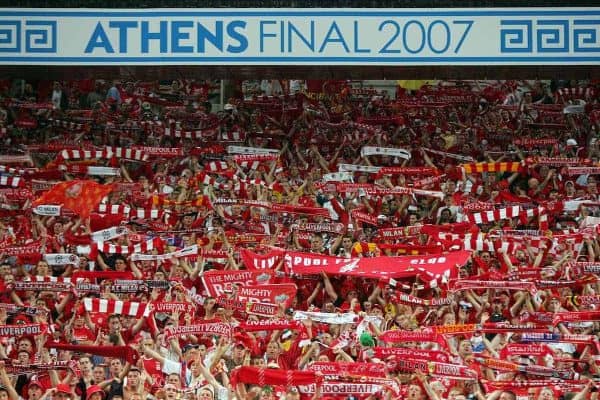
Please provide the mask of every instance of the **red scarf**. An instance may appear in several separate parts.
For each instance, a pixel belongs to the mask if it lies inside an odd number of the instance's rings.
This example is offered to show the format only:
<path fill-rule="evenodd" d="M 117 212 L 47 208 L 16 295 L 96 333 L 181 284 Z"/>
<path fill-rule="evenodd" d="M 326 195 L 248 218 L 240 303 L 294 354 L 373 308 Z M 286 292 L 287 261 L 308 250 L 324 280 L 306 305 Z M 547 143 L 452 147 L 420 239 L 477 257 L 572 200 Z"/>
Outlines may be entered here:
<path fill-rule="evenodd" d="M 173 326 L 165 328 L 165 335 L 164 342 L 174 337 L 190 334 L 199 335 L 215 335 L 231 337 L 232 335 L 232 326 L 226 323 L 214 322 L 216 323 L 202 323 L 193 325 L 181 326 Z"/>
<path fill-rule="evenodd" d="M 76 281 L 80 279 L 87 279 L 91 281 L 98 279 L 102 280 L 107 279 L 109 280 L 130 279 L 134 278 L 131 272 L 107 271 L 84 271 L 78 270 L 73 273 L 72 278 L 73 281 Z"/>
<path fill-rule="evenodd" d="M 236 330 L 249 332 L 252 331 L 270 331 L 290 329 L 298 329 L 302 327 L 302 324 L 297 321 L 279 320 L 268 320 L 248 321 L 244 321 L 239 324 L 236 328 Z"/>
<path fill-rule="evenodd" d="M 71 282 L 63 282 L 43 281 L 39 282 L 25 281 L 17 281 L 13 284 L 14 290 L 19 291 L 45 291 L 64 292 L 68 292 L 73 290 L 74 286 Z"/>
<path fill-rule="evenodd" d="M 152 304 L 152 312 L 157 313 L 171 313 L 174 311 L 187 313 L 191 313 L 195 310 L 195 306 L 189 303 L 185 302 L 156 302 Z"/>
<path fill-rule="evenodd" d="M 516 290 L 535 292 L 537 286 L 532 282 L 521 282 L 517 281 L 513 282 L 509 281 L 494 281 L 472 280 L 458 280 L 454 282 L 453 289 L 454 291 L 458 290 L 481 289 L 487 289 Z"/>
<path fill-rule="evenodd" d="M 470 380 L 477 379 L 477 372 L 463 365 L 452 364 L 421 360 L 422 359 L 398 358 L 395 363 L 395 370 L 400 371 L 413 373 L 416 369 L 432 376 L 446 378 L 457 380 Z M 388 362 L 388 368 L 394 370 L 390 362 Z"/>
<path fill-rule="evenodd" d="M 231 374 L 230 380 L 233 387 L 240 383 L 258 384 L 262 387 L 269 385 L 274 386 L 283 386 L 287 387 L 303 385 L 322 384 L 322 376 L 320 376 L 313 371 L 285 370 L 277 369 L 250 367 L 252 366 L 243 366 L 234 370 Z"/>
<path fill-rule="evenodd" d="M 396 296 L 398 303 L 410 305 L 421 305 L 431 307 L 438 307 L 447 305 L 451 304 L 453 300 L 451 298 L 447 298 L 435 299 L 437 298 L 429 299 L 422 299 L 402 292 L 398 292 Z"/>
<path fill-rule="evenodd" d="M 434 175 L 438 175 L 440 171 L 436 168 L 426 167 L 383 167 L 377 172 L 376 177 L 379 178 L 385 175 L 407 175 L 411 176 L 416 175 L 423 175 L 427 176 Z"/>
<path fill-rule="evenodd" d="M 384 332 L 378 338 L 387 343 L 421 342 L 433 342 L 441 345 L 446 346 L 446 342 L 444 338 L 432 329 L 427 329 L 420 331 L 389 330 Z"/>
<path fill-rule="evenodd" d="M 81 353 L 87 353 L 106 357 L 125 358 L 130 364 L 135 365 L 139 358 L 138 352 L 129 346 L 109 346 L 87 345 L 76 345 L 53 343 L 48 343 L 44 346 L 47 348 L 54 348 L 60 350 L 68 350 Z"/>
<path fill-rule="evenodd" d="M 566 166 L 577 166 L 586 165 L 590 164 L 591 160 L 577 158 L 555 157 L 535 157 L 526 160 L 528 165 L 534 164 L 552 166 L 559 166 L 557 167 Z"/>
<path fill-rule="evenodd" d="M 547 354 L 553 354 L 551 350 L 547 345 L 543 344 L 528 344 L 508 343 L 500 352 L 500 357 L 505 359 L 509 356 L 516 355 L 526 355 L 538 357 L 544 356 Z"/>
<path fill-rule="evenodd" d="M 385 364 L 381 363 L 347 362 L 314 362 L 308 366 L 307 370 L 311 371 L 318 372 L 325 376 L 335 376 L 337 377 L 347 375 L 357 375 L 365 377 L 385 377 Z"/>
<path fill-rule="evenodd" d="M 45 324 L 28 324 L 24 325 L 0 325 L 0 337 L 18 337 L 26 335 L 29 336 L 36 336 L 42 334 L 46 332 L 48 328 Z"/>
<path fill-rule="evenodd" d="M 372 357 L 384 360 L 392 356 L 403 358 L 421 359 L 428 361 L 436 361 L 445 363 L 449 362 L 449 355 L 443 351 L 419 349 L 407 348 L 402 347 L 398 348 L 393 348 L 375 347 L 370 349 L 365 350 L 365 354 L 369 357 L 372 352 Z"/>
<path fill-rule="evenodd" d="M 555 313 L 552 321 L 555 326 L 560 323 L 571 322 L 596 321 L 600 320 L 600 311 L 591 311 L 575 312 L 572 311 L 568 312 L 563 312 Z"/>

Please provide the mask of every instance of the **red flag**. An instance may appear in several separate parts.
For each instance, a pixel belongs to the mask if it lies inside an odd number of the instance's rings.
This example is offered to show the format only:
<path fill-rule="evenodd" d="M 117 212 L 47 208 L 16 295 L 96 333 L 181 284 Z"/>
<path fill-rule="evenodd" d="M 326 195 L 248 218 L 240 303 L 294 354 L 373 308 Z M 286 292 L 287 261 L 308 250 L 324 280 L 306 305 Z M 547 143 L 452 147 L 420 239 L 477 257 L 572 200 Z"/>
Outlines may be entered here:
<path fill-rule="evenodd" d="M 52 187 L 50 190 L 34 201 L 33 206 L 48 204 L 59 205 L 70 210 L 79 215 L 83 218 L 87 218 L 91 213 L 97 207 L 101 200 L 113 190 L 113 185 L 102 185 L 90 180 L 72 180 L 74 181 L 62 182 Z"/>
<path fill-rule="evenodd" d="M 351 275 L 377 279 L 390 278 L 399 278 L 417 276 L 428 282 L 441 278 L 450 279 L 457 276 L 458 268 L 466 263 L 472 254 L 468 251 L 460 251 L 444 254 L 414 256 L 355 258 L 348 259 L 319 254 L 287 251 L 285 261 L 287 271 L 302 275 L 319 274 L 323 272 L 332 275 Z"/>

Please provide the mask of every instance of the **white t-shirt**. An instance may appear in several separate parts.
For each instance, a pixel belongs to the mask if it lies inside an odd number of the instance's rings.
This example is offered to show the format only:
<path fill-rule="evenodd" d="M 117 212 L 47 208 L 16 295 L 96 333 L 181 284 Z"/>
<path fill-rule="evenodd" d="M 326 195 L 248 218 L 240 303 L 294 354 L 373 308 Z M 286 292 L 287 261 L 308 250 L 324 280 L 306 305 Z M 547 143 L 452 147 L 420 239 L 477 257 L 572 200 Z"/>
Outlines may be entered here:
<path fill-rule="evenodd" d="M 52 102 L 55 109 L 60 109 L 60 105 L 62 96 L 62 91 L 53 90 L 52 95 Z"/>

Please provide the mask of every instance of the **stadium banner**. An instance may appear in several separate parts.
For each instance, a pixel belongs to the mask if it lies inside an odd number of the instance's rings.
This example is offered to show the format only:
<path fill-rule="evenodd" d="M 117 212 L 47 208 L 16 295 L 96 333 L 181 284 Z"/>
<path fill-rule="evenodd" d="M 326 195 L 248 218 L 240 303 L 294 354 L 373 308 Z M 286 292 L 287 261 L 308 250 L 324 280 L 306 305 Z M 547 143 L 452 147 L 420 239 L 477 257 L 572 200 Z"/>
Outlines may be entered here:
<path fill-rule="evenodd" d="M 591 65 L 600 62 L 600 8 L 566 8 L 397 9 L 109 9 L 1 9 L 0 14 L 0 65 L 38 64 L 47 65 L 317 65 L 528 65 L 568 64 Z"/>

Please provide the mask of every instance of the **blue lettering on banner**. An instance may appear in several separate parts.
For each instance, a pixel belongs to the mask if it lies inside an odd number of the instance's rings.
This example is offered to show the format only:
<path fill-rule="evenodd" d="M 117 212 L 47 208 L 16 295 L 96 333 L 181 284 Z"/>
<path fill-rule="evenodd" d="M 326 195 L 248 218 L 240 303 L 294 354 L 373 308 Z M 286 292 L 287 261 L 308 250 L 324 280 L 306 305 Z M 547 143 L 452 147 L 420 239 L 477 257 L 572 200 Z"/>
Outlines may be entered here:
<path fill-rule="evenodd" d="M 462 64 L 503 64 L 544 65 L 549 63 L 600 64 L 600 8 L 525 9 L 393 9 L 371 10 L 360 9 L 228 10 L 209 9 L 203 10 L 80 10 L 62 9 L 38 11 L 0 9 L 0 64 L 114 64 L 126 62 L 137 64 L 315 64 L 380 64 L 385 65 Z"/>
<path fill-rule="evenodd" d="M 227 25 L 227 33 L 230 38 L 238 42 L 238 45 L 236 46 L 230 44 L 227 48 L 227 52 L 235 54 L 236 53 L 241 53 L 248 48 L 248 41 L 246 37 L 243 32 L 246 27 L 247 22 L 239 20 L 240 21 L 233 21 Z"/>
<path fill-rule="evenodd" d="M 194 50 L 193 46 L 189 45 L 183 45 L 179 42 L 182 40 L 189 40 L 190 36 L 190 32 L 182 32 L 181 29 L 186 29 L 193 28 L 193 21 L 173 21 L 172 26 L 171 47 L 173 52 L 182 53 L 192 53 Z"/>
<path fill-rule="evenodd" d="M 167 53 L 167 37 L 168 21 L 159 21 L 159 32 L 150 32 L 150 21 L 142 21 L 141 26 L 141 53 L 150 53 L 150 40 L 159 40 L 159 53 Z"/>
<path fill-rule="evenodd" d="M 329 43 L 341 43 L 346 53 L 351 52 L 336 22 L 333 22 L 330 27 L 319 49 L 319 53 L 322 53 Z"/>
<path fill-rule="evenodd" d="M 127 47 L 128 39 L 127 30 L 130 28 L 137 28 L 138 24 L 137 21 L 110 21 L 109 26 L 111 28 L 117 28 L 119 31 L 119 53 L 124 54 L 122 53 L 127 53 Z"/>
<path fill-rule="evenodd" d="M 267 38 L 274 38 L 278 36 L 274 33 L 270 33 L 265 31 L 266 27 L 269 25 L 276 25 L 277 23 L 278 22 L 272 20 L 269 20 L 265 21 L 260 21 L 260 51 L 262 54 L 265 50 L 265 44 L 264 39 Z"/>
<path fill-rule="evenodd" d="M 501 52 L 504 53 L 514 52 L 527 53 L 531 53 L 533 48 L 532 41 L 532 20 L 527 20 L 523 21 L 519 20 L 501 20 L 501 26 L 510 28 L 501 29 Z"/>
<path fill-rule="evenodd" d="M 574 20 L 574 26 L 585 26 L 583 27 L 574 29 L 574 52 L 600 52 L 600 20 Z"/>
<path fill-rule="evenodd" d="M 542 53 L 567 53 L 571 51 L 576 52 L 600 52 L 600 20 L 575 20 L 571 22 L 567 20 L 502 20 L 501 25 L 506 28 L 501 29 L 501 53 L 513 53 L 518 52 L 531 53 L 535 52 Z M 578 26 L 587 26 L 587 28 L 575 28 Z M 534 49 L 534 33 L 536 38 Z"/>
<path fill-rule="evenodd" d="M 223 21 L 216 21 L 213 31 L 203 25 L 199 23 L 197 24 L 198 34 L 197 38 L 198 48 L 198 53 L 206 53 L 206 48 L 205 44 L 207 40 L 212 45 L 217 49 L 221 51 L 223 50 Z"/>
<path fill-rule="evenodd" d="M 26 52 L 31 53 L 51 53 L 56 52 L 57 44 L 57 40 L 56 35 L 57 25 L 56 21 L 26 21 L 25 38 Z"/>
<path fill-rule="evenodd" d="M 353 22 L 354 28 L 354 52 L 357 53 L 370 53 L 371 49 L 367 48 L 363 48 L 361 49 L 359 45 L 359 39 L 361 36 L 359 30 L 359 21 L 354 20 L 356 21 Z"/>
<path fill-rule="evenodd" d="M 114 53 L 114 50 L 106 33 L 100 21 L 96 26 L 96 27 L 85 49 L 85 53 L 91 53 L 98 47 L 103 48 L 106 53 Z"/>
<path fill-rule="evenodd" d="M 569 30 L 568 21 L 562 20 L 546 20 L 544 21 L 538 21 L 538 26 L 548 26 L 548 28 L 538 28 L 536 32 L 537 46 L 538 52 L 569 52 Z"/>
<path fill-rule="evenodd" d="M 21 52 L 21 21 L 11 21 L 8 20 L 4 21 L 0 21 L 0 52 Z"/>

